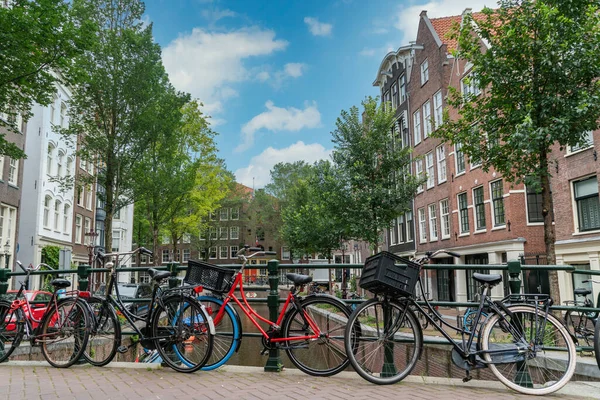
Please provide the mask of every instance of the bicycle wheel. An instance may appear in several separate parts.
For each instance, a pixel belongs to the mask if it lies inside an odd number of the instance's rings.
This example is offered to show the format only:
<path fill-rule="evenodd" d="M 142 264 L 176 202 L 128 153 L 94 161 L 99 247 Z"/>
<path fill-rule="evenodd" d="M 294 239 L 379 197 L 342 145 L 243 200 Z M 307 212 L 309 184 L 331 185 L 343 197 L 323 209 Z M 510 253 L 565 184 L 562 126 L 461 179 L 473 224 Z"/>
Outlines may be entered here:
<path fill-rule="evenodd" d="M 315 376 L 330 376 L 338 373 L 347 367 L 349 362 L 344 347 L 344 334 L 350 311 L 344 302 L 328 295 L 315 295 L 307 297 L 300 302 L 304 313 L 295 308 L 289 310 L 282 324 L 282 337 L 290 338 L 314 335 L 315 333 L 305 319 L 315 323 L 320 331 L 319 339 L 291 340 L 286 343 L 286 353 L 296 367 L 307 374 Z"/>
<path fill-rule="evenodd" d="M 422 330 L 413 310 L 405 303 L 383 300 L 376 297 L 360 305 L 352 314 L 346 327 L 345 340 L 345 347 L 351 364 L 357 373 L 368 381 L 380 385 L 396 383 L 405 378 L 415 366 L 420 356 L 423 341 Z"/>
<path fill-rule="evenodd" d="M 15 310 L 11 310 L 11 303 L 7 301 L 0 301 L 0 362 L 6 361 L 20 343 L 24 334 L 24 322 L 25 320 L 23 311 L 19 308 Z M 18 321 L 22 321 L 19 324 Z"/>
<path fill-rule="evenodd" d="M 86 304 L 81 300 L 76 300 L 72 298 L 68 298 L 59 301 L 56 307 L 49 305 L 48 312 L 44 316 L 39 333 L 34 340 L 41 345 L 42 353 L 47 361 L 53 366 L 59 368 L 66 368 L 70 366 L 81 358 L 86 347 L 89 336 L 90 322 L 90 314 Z"/>
<path fill-rule="evenodd" d="M 566 328 L 552 315 L 530 306 L 522 305 L 508 306 L 511 316 L 493 314 L 483 328 L 481 344 L 484 358 L 494 374 L 500 381 L 508 387 L 518 392 L 533 395 L 545 395 L 560 389 L 568 382 L 573 374 L 576 364 L 576 351 L 575 346 Z M 568 351 L 560 351 L 561 348 Z"/>
<path fill-rule="evenodd" d="M 594 351 L 597 364 L 600 369 L 600 322 L 597 320 L 595 324 L 594 337 Z"/>
<path fill-rule="evenodd" d="M 422 329 L 423 330 L 427 329 L 429 322 L 429 321 L 425 315 L 425 314 L 419 312 L 415 315 L 417 315 L 420 325 Z"/>
<path fill-rule="evenodd" d="M 583 345 L 590 346 L 594 346 L 594 323 L 585 313 L 576 311 L 566 311 L 564 319 L 566 328 L 579 345 L 581 340 Z"/>
<path fill-rule="evenodd" d="M 482 313 L 477 327 L 473 327 L 474 322 L 477 314 L 477 309 L 469 309 L 463 318 L 463 327 L 466 332 L 473 332 L 477 336 L 480 329 L 484 324 L 487 317 L 487 313 L 483 312 Z"/>
<path fill-rule="evenodd" d="M 210 330 L 209 317 L 199 304 L 193 297 L 185 295 L 169 296 L 159 304 L 153 317 L 152 330 L 156 347 L 163 361 L 173 369 L 179 372 L 194 372 L 201 368 L 209 359 L 213 346 L 213 336 Z"/>
<path fill-rule="evenodd" d="M 215 325 L 215 331 L 212 354 L 207 362 L 202 368 L 203 371 L 212 370 L 217 368 L 226 363 L 237 350 L 241 342 L 241 329 L 236 312 L 229 304 L 225 307 L 224 313 L 222 319 L 218 322 L 214 320 L 223 304 L 223 300 L 209 296 L 199 296 L 197 299 L 205 308 L 208 313 L 213 319 Z"/>
<path fill-rule="evenodd" d="M 84 358 L 91 364 L 95 366 L 103 366 L 111 362 L 114 358 L 121 341 L 121 330 L 119 321 L 113 306 L 103 299 L 97 297 L 93 297 L 87 300 L 93 312 L 90 336 L 84 354 Z"/>

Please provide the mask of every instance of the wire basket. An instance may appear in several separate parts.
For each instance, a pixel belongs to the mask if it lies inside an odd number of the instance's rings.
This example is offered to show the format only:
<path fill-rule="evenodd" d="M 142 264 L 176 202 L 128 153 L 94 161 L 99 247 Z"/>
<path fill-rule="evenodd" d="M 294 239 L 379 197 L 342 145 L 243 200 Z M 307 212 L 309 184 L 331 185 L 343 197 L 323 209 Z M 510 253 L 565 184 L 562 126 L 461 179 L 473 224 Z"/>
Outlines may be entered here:
<path fill-rule="evenodd" d="M 234 282 L 234 277 L 235 271 L 215 265 L 200 261 L 189 259 L 186 274 L 184 278 L 184 282 L 191 285 L 198 285 L 213 292 L 222 293 L 229 291 Z"/>
<path fill-rule="evenodd" d="M 377 294 L 387 294 L 396 297 L 413 297 L 421 266 L 418 264 L 385 251 L 383 251 L 366 259 L 362 274 L 359 283 L 360 287 Z"/>

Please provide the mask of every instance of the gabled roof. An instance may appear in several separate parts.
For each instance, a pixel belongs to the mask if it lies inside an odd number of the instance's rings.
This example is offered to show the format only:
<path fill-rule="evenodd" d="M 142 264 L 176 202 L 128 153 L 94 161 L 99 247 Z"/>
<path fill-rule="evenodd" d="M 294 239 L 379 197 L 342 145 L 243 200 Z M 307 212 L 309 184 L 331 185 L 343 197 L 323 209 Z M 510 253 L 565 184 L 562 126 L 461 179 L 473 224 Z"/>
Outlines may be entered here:
<path fill-rule="evenodd" d="M 452 31 L 454 25 L 460 25 L 464 15 L 458 15 L 456 16 L 452 16 L 436 18 L 429 19 L 433 28 L 441 41 L 441 42 L 447 46 L 447 51 L 450 52 L 456 49 L 458 44 L 456 39 L 452 39 L 448 38 L 448 34 Z M 480 12 L 472 13 L 472 16 L 475 21 L 484 18 L 484 14 Z"/>

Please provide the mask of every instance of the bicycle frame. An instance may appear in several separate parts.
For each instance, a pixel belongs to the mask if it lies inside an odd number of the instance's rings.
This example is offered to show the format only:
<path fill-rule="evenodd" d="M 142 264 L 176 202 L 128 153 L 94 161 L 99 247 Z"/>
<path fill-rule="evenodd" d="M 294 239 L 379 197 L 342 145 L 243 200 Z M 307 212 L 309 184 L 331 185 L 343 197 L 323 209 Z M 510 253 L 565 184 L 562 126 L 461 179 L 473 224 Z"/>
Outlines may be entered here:
<path fill-rule="evenodd" d="M 319 338 L 321 332 L 318 326 L 306 312 L 300 314 L 304 320 L 313 330 L 314 334 L 309 336 L 297 336 L 286 338 L 270 338 L 268 333 L 261 327 L 256 319 L 268 324 L 272 329 L 279 329 L 284 318 L 287 310 L 290 304 L 300 310 L 302 308 L 292 291 L 289 292 L 283 307 L 279 314 L 276 322 L 271 321 L 263 317 L 249 305 L 243 287 L 243 271 L 245 265 L 236 273 L 236 277 L 232 286 L 227 294 L 224 298 L 223 303 L 217 314 L 213 319 L 215 325 L 219 324 L 225 312 L 226 305 L 232 302 L 236 303 L 253 324 L 260 332 L 264 338 L 269 339 L 273 343 L 314 339 Z M 234 293 L 237 287 L 239 287 L 241 300 L 236 297 Z"/>

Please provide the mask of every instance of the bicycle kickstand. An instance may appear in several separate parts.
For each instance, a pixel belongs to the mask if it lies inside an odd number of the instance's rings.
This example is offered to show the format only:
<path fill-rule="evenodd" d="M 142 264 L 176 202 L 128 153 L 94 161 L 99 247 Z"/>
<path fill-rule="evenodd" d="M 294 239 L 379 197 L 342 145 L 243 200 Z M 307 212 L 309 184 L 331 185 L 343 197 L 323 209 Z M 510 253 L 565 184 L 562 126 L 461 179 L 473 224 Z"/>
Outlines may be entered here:
<path fill-rule="evenodd" d="M 470 376 L 470 371 L 468 370 L 466 370 L 466 375 L 462 380 L 464 383 L 469 382 L 472 378 L 471 374 Z"/>

